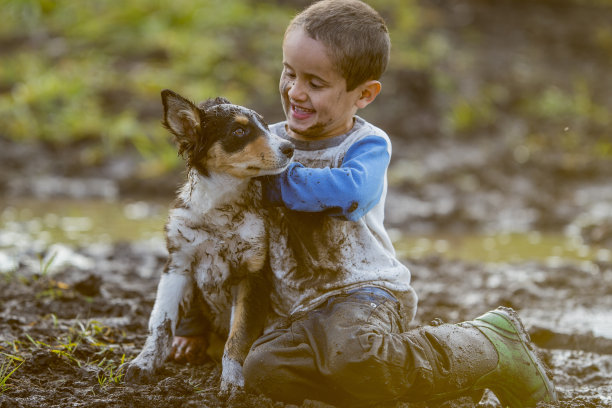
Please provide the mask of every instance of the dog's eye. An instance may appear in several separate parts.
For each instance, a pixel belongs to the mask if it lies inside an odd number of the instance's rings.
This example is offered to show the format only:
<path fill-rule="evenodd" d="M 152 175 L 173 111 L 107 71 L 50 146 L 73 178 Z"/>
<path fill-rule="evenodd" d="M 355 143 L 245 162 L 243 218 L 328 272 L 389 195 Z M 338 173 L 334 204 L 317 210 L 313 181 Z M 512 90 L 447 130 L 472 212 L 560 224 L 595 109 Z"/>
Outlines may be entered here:
<path fill-rule="evenodd" d="M 237 137 L 241 137 L 245 135 L 246 134 L 246 130 L 243 128 L 236 128 L 232 133 L 233 135 Z"/>

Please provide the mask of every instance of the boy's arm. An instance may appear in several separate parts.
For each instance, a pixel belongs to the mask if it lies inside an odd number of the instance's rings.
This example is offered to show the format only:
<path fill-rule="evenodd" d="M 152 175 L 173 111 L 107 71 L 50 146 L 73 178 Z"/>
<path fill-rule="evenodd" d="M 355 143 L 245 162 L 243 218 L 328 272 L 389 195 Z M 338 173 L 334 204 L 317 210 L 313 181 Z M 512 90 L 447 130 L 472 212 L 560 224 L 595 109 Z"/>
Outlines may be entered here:
<path fill-rule="evenodd" d="M 288 208 L 296 211 L 313 212 L 325 212 L 332 216 L 343 217 L 352 221 L 358 220 L 379 202 L 383 191 L 385 174 L 390 160 L 387 142 L 384 138 L 377 136 L 369 136 L 352 145 L 346 153 L 342 165 L 338 168 L 308 168 L 298 163 L 294 163 L 281 175 L 269 178 L 265 190 L 265 199 L 272 204 L 283 204 Z"/>

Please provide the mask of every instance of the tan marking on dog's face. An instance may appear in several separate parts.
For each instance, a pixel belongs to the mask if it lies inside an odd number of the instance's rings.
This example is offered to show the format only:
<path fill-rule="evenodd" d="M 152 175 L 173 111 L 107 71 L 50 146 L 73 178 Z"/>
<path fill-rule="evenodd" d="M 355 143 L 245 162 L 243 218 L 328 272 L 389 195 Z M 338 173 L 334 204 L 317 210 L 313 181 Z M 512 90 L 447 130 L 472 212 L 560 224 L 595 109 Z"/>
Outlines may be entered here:
<path fill-rule="evenodd" d="M 224 172 L 228 173 L 234 176 L 243 178 L 256 176 L 263 173 L 268 174 L 272 174 L 277 168 L 279 173 L 290 161 L 278 148 L 271 145 L 269 137 L 262 135 L 246 145 L 242 150 L 231 153 L 226 152 L 220 143 L 214 143 L 209 150 L 206 160 L 207 167 L 213 171 Z"/>
<path fill-rule="evenodd" d="M 276 152 L 271 148 L 269 139 L 262 136 L 246 146 L 242 154 L 253 159 L 251 163 L 262 169 L 268 169 L 277 166 L 277 161 Z"/>
<path fill-rule="evenodd" d="M 249 124 L 250 122 L 249 118 L 241 114 L 237 114 L 234 118 L 235 122 L 245 126 Z"/>

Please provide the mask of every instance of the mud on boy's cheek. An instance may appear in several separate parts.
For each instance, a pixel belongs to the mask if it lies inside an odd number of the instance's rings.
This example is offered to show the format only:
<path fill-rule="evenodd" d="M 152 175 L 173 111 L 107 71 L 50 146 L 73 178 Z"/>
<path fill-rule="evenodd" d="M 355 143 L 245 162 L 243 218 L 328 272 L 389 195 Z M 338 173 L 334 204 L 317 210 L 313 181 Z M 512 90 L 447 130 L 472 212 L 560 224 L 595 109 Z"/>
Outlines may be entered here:
<path fill-rule="evenodd" d="M 279 90 L 282 95 L 283 95 L 287 92 L 290 85 L 291 84 L 290 81 L 281 79 L 281 80 L 279 84 Z"/>

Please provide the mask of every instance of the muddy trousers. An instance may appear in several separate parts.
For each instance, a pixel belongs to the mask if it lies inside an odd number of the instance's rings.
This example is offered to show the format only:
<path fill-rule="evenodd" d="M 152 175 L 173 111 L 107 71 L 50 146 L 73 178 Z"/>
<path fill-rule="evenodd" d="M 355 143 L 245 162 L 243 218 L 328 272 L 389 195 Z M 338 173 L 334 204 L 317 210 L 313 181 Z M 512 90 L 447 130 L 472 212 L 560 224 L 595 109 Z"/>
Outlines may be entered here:
<path fill-rule="evenodd" d="M 452 393 L 468 385 L 474 375 L 462 372 L 452 372 L 450 350 L 444 343 L 454 341 L 453 348 L 462 347 L 485 371 L 494 368 L 498 358 L 469 350 L 472 336 L 478 336 L 476 343 L 482 341 L 476 329 L 453 325 L 441 338 L 429 332 L 433 327 L 405 331 L 401 324 L 398 301 L 386 291 L 376 288 L 364 288 L 345 295 L 332 297 L 325 304 L 293 321 L 286 327 L 269 332 L 255 342 L 244 364 L 245 385 L 274 399 L 299 405 L 304 399 L 316 399 L 340 406 L 357 406 L 392 400 L 413 401 L 427 400 L 441 391 Z M 451 340 L 454 331 L 467 331 L 456 340 Z"/>

